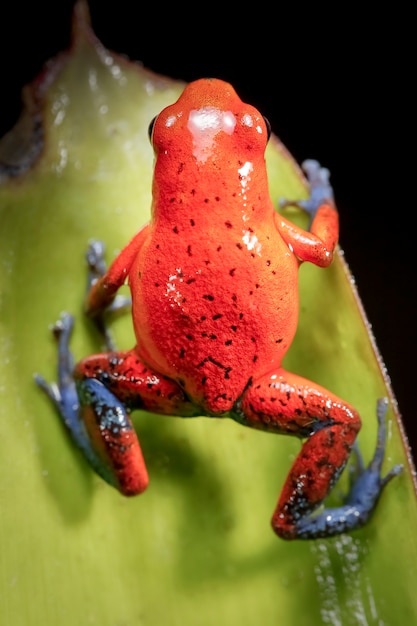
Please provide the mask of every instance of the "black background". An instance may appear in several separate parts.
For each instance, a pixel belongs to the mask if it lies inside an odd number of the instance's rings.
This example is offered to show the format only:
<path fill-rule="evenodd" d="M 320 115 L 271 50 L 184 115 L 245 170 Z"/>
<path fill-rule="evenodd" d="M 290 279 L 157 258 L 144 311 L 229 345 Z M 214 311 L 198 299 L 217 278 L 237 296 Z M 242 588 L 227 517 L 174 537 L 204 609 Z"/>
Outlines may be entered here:
<path fill-rule="evenodd" d="M 387 367 L 412 446 L 417 452 L 417 428 L 412 393 L 416 345 L 416 319 L 413 228 L 416 203 L 410 168 L 413 148 L 409 82 L 412 78 L 408 24 L 413 18 L 379 6 L 377 15 L 336 2 L 333 9 L 322 10 L 313 2 L 308 10 L 298 3 L 291 12 L 286 5 L 207 3 L 189 5 L 130 2 L 126 0 L 105 3 L 94 0 L 89 3 L 94 30 L 106 47 L 139 61 L 156 72 L 188 81 L 204 76 L 218 77 L 232 82 L 242 99 L 255 105 L 270 121 L 273 129 L 298 161 L 314 157 L 330 169 L 341 220 L 340 242 L 355 279 L 378 345 Z M 0 40 L 1 96 L 0 136 L 12 126 L 20 112 L 20 88 L 39 72 L 44 62 L 69 45 L 72 1 L 7 4 L 1 10 Z"/>

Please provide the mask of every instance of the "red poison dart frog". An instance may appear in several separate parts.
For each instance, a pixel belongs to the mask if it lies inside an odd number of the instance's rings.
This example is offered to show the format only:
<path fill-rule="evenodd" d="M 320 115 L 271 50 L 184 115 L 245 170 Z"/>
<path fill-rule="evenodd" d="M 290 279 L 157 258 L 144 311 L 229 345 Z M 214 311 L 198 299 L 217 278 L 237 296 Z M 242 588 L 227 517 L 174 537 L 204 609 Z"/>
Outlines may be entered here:
<path fill-rule="evenodd" d="M 311 188 L 310 200 L 286 203 L 300 206 L 311 215 L 309 231 L 301 229 L 276 212 L 269 195 L 264 153 L 269 134 L 268 124 L 255 108 L 242 102 L 230 84 L 214 79 L 201 79 L 188 85 L 176 103 L 164 109 L 149 126 L 155 156 L 151 221 L 137 233 L 107 270 L 101 242 L 93 242 L 88 250 L 89 276 L 86 310 L 107 339 L 108 351 L 84 359 L 75 366 L 68 345 L 74 319 L 65 312 L 53 328 L 59 347 L 58 384 L 49 384 L 38 374 L 35 379 L 52 400 L 72 436 L 98 474 L 126 495 L 140 494 L 148 486 L 148 476 L 138 439 L 129 416 L 134 409 L 185 417 L 203 416 L 232 419 L 245 426 L 298 437 L 305 440 L 286 480 L 271 521 L 274 531 L 284 539 L 328 537 L 358 528 L 368 520 L 385 485 L 402 470 L 397 465 L 384 477 L 380 477 L 385 447 L 386 400 L 378 401 L 378 439 L 374 458 L 366 469 L 359 461 L 358 476 L 342 506 L 317 510 L 339 477 L 354 447 L 361 422 L 357 410 L 321 386 L 283 369 L 282 360 L 290 346 L 297 328 L 298 306 L 297 276 L 300 263 L 307 261 L 326 268 L 331 262 L 338 238 L 338 217 L 327 170 L 310 160 L 303 165 Z M 105 312 L 127 304 L 115 295 L 127 279 L 130 287 L 136 346 L 124 352 L 114 349 L 102 318 Z"/>

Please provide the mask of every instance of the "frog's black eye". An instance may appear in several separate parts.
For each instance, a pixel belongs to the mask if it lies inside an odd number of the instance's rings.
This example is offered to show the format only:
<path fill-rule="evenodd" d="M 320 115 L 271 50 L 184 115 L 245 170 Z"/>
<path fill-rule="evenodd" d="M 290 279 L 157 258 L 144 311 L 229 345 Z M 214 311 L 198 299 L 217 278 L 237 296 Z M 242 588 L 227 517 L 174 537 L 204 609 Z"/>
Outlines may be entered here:
<path fill-rule="evenodd" d="M 148 136 L 151 143 L 152 143 L 152 136 L 155 123 L 157 116 L 155 116 L 151 121 L 148 128 Z"/>
<path fill-rule="evenodd" d="M 272 132 L 271 127 L 271 125 L 268 119 L 264 115 L 263 118 L 266 126 L 267 132 L 267 140 L 269 140 Z"/>

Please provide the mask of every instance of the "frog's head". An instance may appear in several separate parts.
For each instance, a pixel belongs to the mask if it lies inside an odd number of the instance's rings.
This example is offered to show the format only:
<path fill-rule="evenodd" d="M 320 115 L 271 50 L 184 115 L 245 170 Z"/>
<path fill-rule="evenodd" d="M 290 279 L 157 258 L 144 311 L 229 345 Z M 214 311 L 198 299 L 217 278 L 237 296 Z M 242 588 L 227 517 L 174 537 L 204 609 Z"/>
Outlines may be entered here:
<path fill-rule="evenodd" d="M 177 102 L 165 108 L 155 119 L 150 128 L 150 134 L 156 155 L 163 153 L 182 160 L 193 157 L 198 165 L 203 165 L 209 160 L 218 162 L 229 158 L 233 154 L 240 154 L 246 161 L 248 157 L 243 154 L 248 152 L 252 155 L 258 151 L 263 156 L 270 132 L 269 125 L 260 113 L 254 107 L 243 102 L 229 83 L 215 78 L 205 78 L 193 82 L 187 85 Z"/>

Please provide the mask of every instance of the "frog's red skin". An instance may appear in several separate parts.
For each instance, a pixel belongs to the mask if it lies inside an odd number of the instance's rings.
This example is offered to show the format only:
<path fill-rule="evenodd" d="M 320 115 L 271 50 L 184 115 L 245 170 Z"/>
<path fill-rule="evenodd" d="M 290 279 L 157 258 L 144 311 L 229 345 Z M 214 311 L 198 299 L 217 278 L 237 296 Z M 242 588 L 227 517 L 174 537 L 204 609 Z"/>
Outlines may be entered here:
<path fill-rule="evenodd" d="M 280 365 L 295 335 L 298 315 L 298 267 L 305 260 L 325 268 L 331 261 L 338 237 L 338 216 L 331 197 L 317 210 L 309 231 L 302 230 L 276 212 L 269 196 L 264 153 L 267 141 L 267 128 L 261 115 L 251 106 L 243 103 L 230 85 L 219 80 L 205 79 L 190 84 L 176 103 L 162 111 L 155 121 L 152 140 L 156 154 L 151 222 L 138 233 L 89 292 L 86 310 L 93 318 L 111 303 L 118 289 L 128 279 L 132 295 L 132 315 L 137 344 L 131 351 L 106 353 L 86 358 L 75 368 L 76 381 L 98 378 L 129 410 L 140 407 L 154 412 L 186 416 L 228 416 L 248 426 L 307 438 L 285 484 L 271 523 L 278 534 L 289 539 L 296 535 L 295 521 L 321 503 L 344 467 L 361 424 L 358 413 L 345 402 L 318 385 L 284 370 Z M 91 437 L 101 436 L 102 454 L 116 470 L 118 487 L 126 496 L 141 492 L 147 487 L 147 473 L 134 432 L 129 430 L 127 447 L 106 429 L 98 431 L 90 405 L 83 408 Z M 199 129 L 204 124 L 216 130 Z"/>

